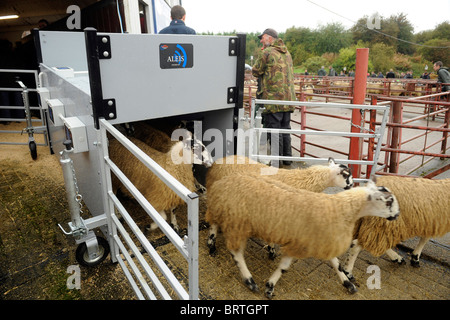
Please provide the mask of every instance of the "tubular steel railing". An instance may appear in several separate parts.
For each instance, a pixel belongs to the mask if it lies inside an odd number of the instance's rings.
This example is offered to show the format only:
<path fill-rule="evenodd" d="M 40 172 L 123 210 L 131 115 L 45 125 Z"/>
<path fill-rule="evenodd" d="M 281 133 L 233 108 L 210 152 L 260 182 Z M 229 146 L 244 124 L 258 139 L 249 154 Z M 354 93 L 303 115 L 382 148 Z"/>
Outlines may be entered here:
<path fill-rule="evenodd" d="M 306 135 L 312 135 L 328 137 L 332 137 L 367 138 L 376 139 L 377 143 L 373 159 L 369 160 L 355 159 L 356 160 L 344 159 L 335 159 L 337 163 L 359 165 L 368 165 L 371 169 L 371 174 L 375 173 L 378 169 L 377 164 L 388 115 L 390 110 L 389 105 L 361 105 L 333 103 L 313 102 L 287 101 L 254 99 L 253 101 L 250 127 L 254 132 L 251 137 L 250 142 L 250 157 L 257 160 L 288 161 L 321 162 L 326 162 L 329 158 L 323 158 L 305 157 L 301 152 L 300 157 L 293 157 L 273 155 L 263 155 L 259 154 L 259 134 L 263 132 L 278 134 L 292 134 L 299 135 L 303 142 Z M 314 130 L 304 129 L 303 123 L 300 130 L 296 129 L 278 129 L 258 128 L 255 121 L 256 113 L 256 104 L 261 105 L 275 104 L 278 105 L 289 105 L 305 109 L 310 108 L 321 107 L 343 109 L 351 109 L 383 111 L 383 118 L 380 125 L 372 131 L 362 128 L 360 133 L 354 132 L 320 130 Z M 355 182 L 367 181 L 367 178 L 355 177 Z"/>
<path fill-rule="evenodd" d="M 156 299 L 157 297 L 148 284 L 148 279 L 157 290 L 161 299 L 171 299 L 171 297 L 123 225 L 115 214 L 115 208 L 120 212 L 121 216 L 151 259 L 176 293 L 180 299 L 198 300 L 199 294 L 198 255 L 198 223 L 199 203 L 197 194 L 191 192 L 110 124 L 106 120 L 100 119 L 100 130 L 102 149 L 101 159 L 104 185 L 104 198 L 107 205 L 107 214 L 112 260 L 118 261 L 139 299 L 145 299 L 144 293 L 149 299 Z M 187 203 L 188 216 L 188 235 L 183 239 L 178 235 L 123 173 L 110 159 L 108 153 L 107 131 L 121 143 L 150 170 Z M 111 172 L 117 176 L 122 183 L 130 192 L 150 217 L 166 235 L 188 263 L 189 272 L 189 292 L 187 292 L 136 224 L 132 217 L 114 194 L 112 190 L 111 177 Z M 143 276 L 141 269 L 143 269 L 148 278 Z M 127 247 L 132 251 L 132 256 L 128 251 Z"/>

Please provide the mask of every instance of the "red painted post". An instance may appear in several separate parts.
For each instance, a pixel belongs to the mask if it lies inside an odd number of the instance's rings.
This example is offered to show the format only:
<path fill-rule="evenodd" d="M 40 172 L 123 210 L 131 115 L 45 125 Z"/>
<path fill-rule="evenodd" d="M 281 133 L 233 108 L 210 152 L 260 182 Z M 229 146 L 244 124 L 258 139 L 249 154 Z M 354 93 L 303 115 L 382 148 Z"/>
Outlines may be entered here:
<path fill-rule="evenodd" d="M 356 50 L 356 61 L 354 85 L 353 96 L 353 104 L 363 105 L 365 101 L 367 80 L 369 49 L 367 48 L 361 48 Z M 363 138 L 350 138 L 349 159 L 352 160 L 361 160 L 362 154 L 362 146 Z M 352 110 L 351 128 L 351 132 L 361 133 L 360 127 L 362 127 L 364 119 L 359 109 Z M 361 169 L 360 165 L 349 165 L 352 169 L 354 177 L 358 178 L 360 177 Z M 358 128 L 354 125 L 360 126 Z"/>
<path fill-rule="evenodd" d="M 441 147 L 441 154 L 445 154 L 446 152 L 447 146 L 448 132 L 443 132 L 443 139 Z M 445 124 L 444 128 L 449 128 L 450 118 L 450 108 L 448 108 L 448 109 L 445 113 L 445 118 L 444 122 Z M 442 156 L 440 159 L 443 160 Z M 450 95 L 447 96 L 450 97 Z"/>

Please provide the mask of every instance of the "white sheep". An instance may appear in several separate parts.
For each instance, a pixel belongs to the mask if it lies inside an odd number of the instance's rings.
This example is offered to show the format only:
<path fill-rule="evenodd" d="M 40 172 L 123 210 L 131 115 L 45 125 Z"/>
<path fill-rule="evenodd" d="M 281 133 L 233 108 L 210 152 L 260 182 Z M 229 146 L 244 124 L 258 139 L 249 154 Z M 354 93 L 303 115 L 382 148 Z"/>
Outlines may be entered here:
<path fill-rule="evenodd" d="M 179 228 L 173 210 L 178 206 L 183 204 L 183 200 L 152 172 L 138 159 L 126 150 L 126 148 L 118 141 L 114 139 L 109 141 L 109 156 L 150 203 L 161 215 L 165 220 L 167 217 L 165 211 L 170 209 L 171 213 L 171 220 L 174 230 L 179 232 Z M 200 152 L 195 151 L 202 146 L 195 143 L 192 147 L 192 139 L 187 139 L 175 143 L 168 152 L 164 153 L 157 151 L 138 139 L 132 137 L 128 138 L 139 148 L 188 189 L 192 191 L 195 190 L 192 164 L 201 161 L 207 166 L 212 165 L 212 158 L 207 150 Z M 116 176 L 112 174 L 112 181 L 115 192 L 120 186 L 120 182 Z M 126 188 L 120 188 L 121 192 L 130 197 L 131 195 Z M 156 223 L 152 223 L 150 229 L 153 230 L 157 228 Z"/>
<path fill-rule="evenodd" d="M 162 131 L 143 121 L 139 121 L 132 124 L 133 128 L 133 136 L 138 139 L 142 141 L 152 148 L 156 150 L 164 153 L 168 152 L 173 145 L 181 139 L 194 139 L 195 143 L 202 147 L 202 152 L 207 151 L 206 147 L 200 140 L 193 136 L 191 132 L 185 129 L 186 125 L 182 123 L 179 127 L 174 129 L 172 132 L 172 138 L 165 132 Z M 206 189 L 196 178 L 195 182 L 197 189 L 203 191 Z M 195 167 L 193 167 L 194 173 L 195 176 Z"/>
<path fill-rule="evenodd" d="M 343 268 L 348 277 L 353 280 L 352 269 L 359 253 L 363 248 L 375 256 L 386 253 L 392 261 L 401 264 L 405 263 L 404 259 L 391 248 L 403 241 L 417 236 L 421 238 L 411 257 L 411 264 L 419 268 L 419 258 L 423 248 L 430 238 L 441 236 L 450 231 L 450 179 L 436 180 L 390 176 L 382 176 L 377 178 L 377 184 L 389 188 L 397 198 L 399 203 L 401 214 L 397 221 L 388 223 L 384 220 L 373 217 L 366 217 L 359 220 L 356 225 L 354 232 L 354 240 L 350 249 L 350 253 Z"/>
<path fill-rule="evenodd" d="M 243 156 L 229 156 L 215 162 L 208 171 L 206 183 L 207 190 L 217 181 L 231 174 L 239 173 L 260 175 L 272 179 L 280 181 L 295 188 L 308 190 L 314 192 L 321 192 L 330 187 L 340 187 L 346 189 L 353 187 L 353 180 L 351 170 L 347 166 L 336 164 L 333 158 L 329 158 L 328 162 L 328 166 L 318 165 L 313 166 L 303 169 L 280 169 L 267 166 Z M 210 225 L 210 235 L 208 241 L 211 256 L 216 253 L 216 237 L 218 229 L 216 225 Z M 274 244 L 268 245 L 269 254 L 269 258 L 273 260 L 276 255 Z M 247 193 L 251 194 L 253 190 L 248 190 Z M 273 174 L 266 175 L 268 172 Z M 275 169 L 272 171 L 268 170 Z"/>
<path fill-rule="evenodd" d="M 351 244 L 355 222 L 362 216 L 373 215 L 395 220 L 399 213 L 397 200 L 389 191 L 382 187 L 378 187 L 371 181 L 364 187 L 358 187 L 335 194 L 322 194 L 294 188 L 278 181 L 240 174 L 236 174 L 225 177 L 214 183 L 208 191 L 206 219 L 210 224 L 218 225 L 223 232 L 226 245 L 236 262 L 245 283 L 251 290 L 256 291 L 258 288 L 247 268 L 243 255 L 248 237 L 253 237 L 280 244 L 283 254 L 279 265 L 266 284 L 266 296 L 271 299 L 275 285 L 282 273 L 288 269 L 293 259 L 311 257 L 330 260 L 342 284 L 352 293 L 358 291 L 340 269 L 337 257 L 345 252 Z"/>

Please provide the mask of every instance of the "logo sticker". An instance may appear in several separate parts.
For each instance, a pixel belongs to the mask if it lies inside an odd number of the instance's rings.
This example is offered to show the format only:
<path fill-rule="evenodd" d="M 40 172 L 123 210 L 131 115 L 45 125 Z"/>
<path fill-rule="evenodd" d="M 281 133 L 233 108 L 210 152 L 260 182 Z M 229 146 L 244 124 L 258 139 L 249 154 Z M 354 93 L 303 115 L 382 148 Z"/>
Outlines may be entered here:
<path fill-rule="evenodd" d="M 185 68 L 193 68 L 193 44 L 160 44 L 159 48 L 160 56 L 160 66 L 162 69 Z"/>

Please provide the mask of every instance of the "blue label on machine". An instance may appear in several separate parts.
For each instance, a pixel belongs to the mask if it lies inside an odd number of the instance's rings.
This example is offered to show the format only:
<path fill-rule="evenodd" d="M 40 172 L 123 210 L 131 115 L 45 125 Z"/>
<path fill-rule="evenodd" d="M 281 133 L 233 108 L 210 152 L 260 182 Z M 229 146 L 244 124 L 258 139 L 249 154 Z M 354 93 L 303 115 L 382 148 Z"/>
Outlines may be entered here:
<path fill-rule="evenodd" d="M 185 68 L 193 68 L 193 44 L 159 44 L 160 60 L 160 66 L 162 69 Z"/>

